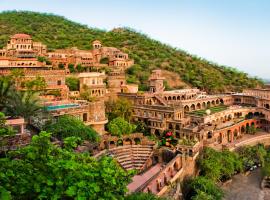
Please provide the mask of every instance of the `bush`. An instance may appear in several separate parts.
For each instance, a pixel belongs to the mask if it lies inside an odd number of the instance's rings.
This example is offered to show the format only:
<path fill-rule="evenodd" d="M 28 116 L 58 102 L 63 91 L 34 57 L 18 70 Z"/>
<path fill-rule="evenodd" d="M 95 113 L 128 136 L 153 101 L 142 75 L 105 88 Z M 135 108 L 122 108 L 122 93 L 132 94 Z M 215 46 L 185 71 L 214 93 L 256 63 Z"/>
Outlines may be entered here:
<path fill-rule="evenodd" d="M 80 120 L 72 116 L 67 115 L 63 115 L 58 118 L 56 122 L 51 122 L 45 126 L 45 130 L 52 133 L 54 137 L 55 136 L 59 139 L 63 140 L 64 138 L 74 136 L 79 137 L 85 140 L 96 141 L 98 140 L 98 135 L 95 130 L 88 126 L 84 125 L 84 123 Z"/>
<path fill-rule="evenodd" d="M 122 118 L 120 117 L 118 117 L 109 122 L 108 126 L 109 132 L 113 135 L 121 137 L 124 134 L 129 134 L 135 131 L 136 130 L 136 126 L 126 121 Z"/>

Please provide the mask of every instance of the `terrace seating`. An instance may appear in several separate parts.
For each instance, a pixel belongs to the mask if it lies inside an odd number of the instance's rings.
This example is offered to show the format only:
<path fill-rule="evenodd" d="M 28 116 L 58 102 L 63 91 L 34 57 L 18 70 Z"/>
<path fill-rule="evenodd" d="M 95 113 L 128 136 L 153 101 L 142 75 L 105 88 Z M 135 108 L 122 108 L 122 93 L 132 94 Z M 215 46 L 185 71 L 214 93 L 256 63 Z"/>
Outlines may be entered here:
<path fill-rule="evenodd" d="M 129 170 L 133 169 L 140 170 L 148 159 L 149 159 L 153 150 L 153 146 L 151 145 L 127 145 L 123 146 L 117 147 L 113 149 L 110 149 L 110 152 L 118 162 L 125 170 Z"/>

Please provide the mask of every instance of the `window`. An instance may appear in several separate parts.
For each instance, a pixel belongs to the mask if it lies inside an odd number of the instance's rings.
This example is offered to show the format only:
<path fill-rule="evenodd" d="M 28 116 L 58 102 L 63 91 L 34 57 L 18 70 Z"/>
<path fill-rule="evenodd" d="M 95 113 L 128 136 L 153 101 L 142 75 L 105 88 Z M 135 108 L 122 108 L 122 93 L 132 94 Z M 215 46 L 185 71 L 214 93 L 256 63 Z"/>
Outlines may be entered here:
<path fill-rule="evenodd" d="M 57 85 L 61 85 L 61 80 L 58 80 L 57 83 Z"/>

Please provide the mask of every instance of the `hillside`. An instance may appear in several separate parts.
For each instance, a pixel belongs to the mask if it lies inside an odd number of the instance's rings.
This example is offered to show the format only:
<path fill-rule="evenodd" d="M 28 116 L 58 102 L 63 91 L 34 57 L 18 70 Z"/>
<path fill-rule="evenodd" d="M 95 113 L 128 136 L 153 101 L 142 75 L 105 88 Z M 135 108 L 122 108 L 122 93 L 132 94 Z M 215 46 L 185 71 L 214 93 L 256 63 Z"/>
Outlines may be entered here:
<path fill-rule="evenodd" d="M 82 49 L 87 49 L 91 48 L 90 42 L 96 39 L 100 39 L 104 46 L 113 46 L 119 48 L 130 55 L 135 61 L 135 65 L 127 71 L 128 75 L 128 82 L 133 83 L 140 83 L 140 89 L 146 89 L 146 84 L 149 74 L 152 69 L 159 68 L 176 73 L 180 77 L 182 81 L 188 84 L 210 92 L 239 91 L 244 88 L 259 86 L 262 82 L 254 78 L 250 78 L 246 73 L 240 72 L 233 68 L 221 66 L 191 55 L 183 51 L 161 43 L 152 39 L 145 35 L 137 32 L 128 28 L 119 28 L 107 32 L 102 30 L 91 28 L 68 20 L 62 17 L 50 14 L 44 14 L 32 12 L 21 12 L 12 11 L 0 13 L 0 49 L 5 45 L 10 35 L 17 33 L 26 33 L 32 35 L 34 40 L 43 42 L 47 45 L 49 49 L 64 48 L 75 46 Z"/>

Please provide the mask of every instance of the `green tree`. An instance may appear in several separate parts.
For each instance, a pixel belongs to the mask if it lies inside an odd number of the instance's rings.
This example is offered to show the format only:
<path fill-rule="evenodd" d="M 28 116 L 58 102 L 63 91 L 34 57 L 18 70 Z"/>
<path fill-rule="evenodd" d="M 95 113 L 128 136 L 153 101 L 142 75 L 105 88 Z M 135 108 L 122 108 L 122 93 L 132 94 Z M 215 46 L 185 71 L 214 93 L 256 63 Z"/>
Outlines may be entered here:
<path fill-rule="evenodd" d="M 0 137 L 3 136 L 10 135 L 14 135 L 15 133 L 14 129 L 11 127 L 6 125 L 6 121 L 4 113 L 0 112 Z"/>
<path fill-rule="evenodd" d="M 199 200 L 200 198 L 203 200 L 220 200 L 222 199 L 224 195 L 222 190 L 211 180 L 210 180 L 205 177 L 200 176 L 186 182 L 184 187 L 185 189 L 185 194 L 186 199 Z"/>
<path fill-rule="evenodd" d="M 33 117 L 43 112 L 44 111 L 42 106 L 41 105 L 40 100 L 37 93 L 29 91 L 23 92 L 25 91 L 16 91 L 11 94 L 11 97 L 8 101 L 8 103 L 5 108 L 7 115 L 14 117 L 22 117 L 26 119 L 29 123 L 30 117 Z"/>
<path fill-rule="evenodd" d="M 66 83 L 70 90 L 71 91 L 79 91 L 79 86 L 80 82 L 78 78 L 74 77 L 67 77 L 66 79 Z"/>
<path fill-rule="evenodd" d="M 68 68 L 70 72 L 70 73 L 74 73 L 75 71 L 74 64 L 68 64 Z"/>
<path fill-rule="evenodd" d="M 127 191 L 126 187 L 130 180 L 129 174 L 122 169 L 111 157 L 103 157 L 98 160 L 90 157 L 88 153 L 77 153 L 72 150 L 53 145 L 50 140 L 51 134 L 42 131 L 39 135 L 33 136 L 31 144 L 19 150 L 9 153 L 7 158 L 0 158 L 0 178 L 1 188 L 0 192 L 5 191 L 6 195 L 10 193 L 13 199 L 33 200 L 36 199 L 87 199 L 91 200 L 104 199 L 117 199 L 122 200 Z"/>
<path fill-rule="evenodd" d="M 4 111 L 3 110 L 6 106 L 11 97 L 11 92 L 15 90 L 14 89 L 13 84 L 9 78 L 5 77 L 0 77 L 0 111 Z"/>
<path fill-rule="evenodd" d="M 26 89 L 32 91 L 30 90 L 39 91 L 44 91 L 46 89 L 47 85 L 47 84 L 44 77 L 37 76 L 35 79 L 31 80 L 25 82 L 24 84 L 26 88 Z"/>
<path fill-rule="evenodd" d="M 69 137 L 73 136 L 82 138 L 84 140 L 97 141 L 98 139 L 98 134 L 91 127 L 87 126 L 80 120 L 72 116 L 66 115 L 62 115 L 64 116 L 60 116 L 56 121 L 51 122 L 45 126 L 45 130 L 53 133 L 53 135 L 62 140 L 67 137 Z"/>
<path fill-rule="evenodd" d="M 122 98 L 120 98 L 114 101 L 110 101 L 106 103 L 107 114 L 108 116 L 109 121 L 117 117 L 121 117 L 130 122 L 132 114 L 132 104 L 129 100 Z"/>
<path fill-rule="evenodd" d="M 124 119 L 120 117 L 118 117 L 109 122 L 108 127 L 109 132 L 113 135 L 119 136 L 120 137 L 124 134 L 129 134 L 135 131 L 136 130 L 136 126 L 132 124 L 131 124 Z"/>
<path fill-rule="evenodd" d="M 64 69 L 65 67 L 66 66 L 62 63 L 59 63 L 58 66 L 59 69 Z"/>

